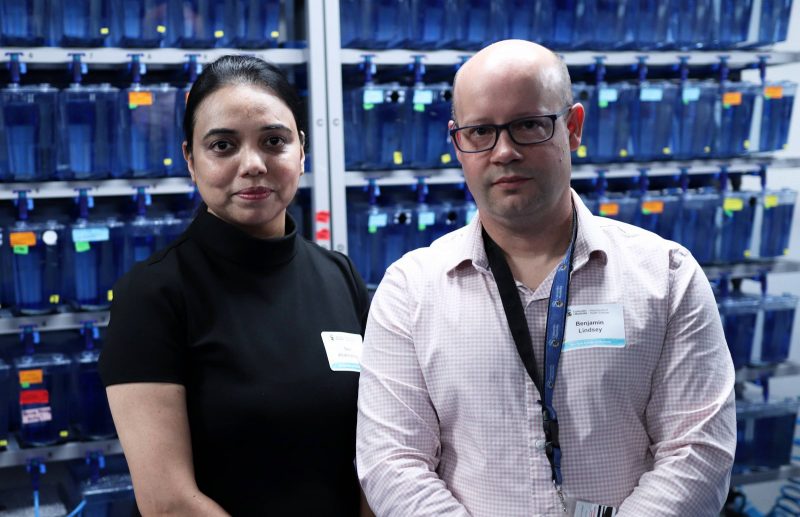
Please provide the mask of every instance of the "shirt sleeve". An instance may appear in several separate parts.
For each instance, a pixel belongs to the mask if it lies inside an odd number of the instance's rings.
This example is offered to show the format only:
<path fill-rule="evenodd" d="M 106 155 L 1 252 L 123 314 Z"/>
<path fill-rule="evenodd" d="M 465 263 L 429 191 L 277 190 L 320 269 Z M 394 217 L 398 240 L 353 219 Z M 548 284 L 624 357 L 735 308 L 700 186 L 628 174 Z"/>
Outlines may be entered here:
<path fill-rule="evenodd" d="M 414 295 L 409 288 L 408 277 L 396 263 L 388 270 L 373 299 L 366 330 L 359 387 L 356 449 L 358 473 L 366 498 L 377 516 L 468 516 L 468 512 L 454 497 L 436 471 L 439 462 L 441 449 L 438 420 L 416 356 L 412 332 L 414 308 Z M 400 263 L 410 264 L 409 259 Z"/>
<path fill-rule="evenodd" d="M 174 281 L 153 265 L 144 263 L 138 265 L 115 284 L 109 323 L 99 361 L 99 371 L 105 385 L 141 382 L 161 382 L 185 384 L 186 349 L 185 344 L 185 319 L 179 294 L 176 288 L 169 285 Z"/>
<path fill-rule="evenodd" d="M 651 399 L 646 410 L 646 424 L 651 438 L 654 468 L 641 477 L 638 485 L 620 507 L 618 517 L 649 515 L 676 516 L 717 516 L 727 496 L 736 443 L 736 419 L 734 401 L 735 374 L 724 336 L 716 304 L 707 279 L 694 258 L 683 247 L 672 252 L 670 273 L 669 318 L 661 357 L 654 373 Z"/>

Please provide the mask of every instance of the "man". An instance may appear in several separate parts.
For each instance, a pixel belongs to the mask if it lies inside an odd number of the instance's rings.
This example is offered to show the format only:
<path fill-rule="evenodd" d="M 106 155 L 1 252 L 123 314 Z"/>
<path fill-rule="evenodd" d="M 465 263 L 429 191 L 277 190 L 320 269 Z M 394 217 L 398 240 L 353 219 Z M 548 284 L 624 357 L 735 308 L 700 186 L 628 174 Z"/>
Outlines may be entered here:
<path fill-rule="evenodd" d="M 359 395 L 357 467 L 366 497 L 378 516 L 529 516 L 534 515 L 717 516 L 726 496 L 736 440 L 733 391 L 734 373 L 711 289 L 700 267 L 685 248 L 630 225 L 592 216 L 570 187 L 570 151 L 579 147 L 584 117 L 583 106 L 572 103 L 567 67 L 549 50 L 529 42 L 513 40 L 496 43 L 477 53 L 460 69 L 455 82 L 451 134 L 479 215 L 468 226 L 438 239 L 431 247 L 411 252 L 389 268 L 373 300 L 365 337 Z"/>

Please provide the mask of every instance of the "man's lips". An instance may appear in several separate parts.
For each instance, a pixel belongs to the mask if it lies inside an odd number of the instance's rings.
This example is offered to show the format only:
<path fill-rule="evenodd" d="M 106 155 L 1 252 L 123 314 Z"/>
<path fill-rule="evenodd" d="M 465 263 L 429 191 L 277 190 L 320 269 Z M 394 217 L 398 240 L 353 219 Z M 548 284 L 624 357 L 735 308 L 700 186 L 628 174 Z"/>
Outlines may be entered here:
<path fill-rule="evenodd" d="M 531 179 L 530 178 L 521 176 L 503 176 L 493 182 L 493 185 L 500 186 L 506 186 L 511 187 L 519 185 Z"/>
<path fill-rule="evenodd" d="M 249 188 L 243 189 L 235 193 L 235 195 L 241 198 L 248 200 L 252 200 L 265 199 L 274 191 L 266 187 L 251 187 Z"/>

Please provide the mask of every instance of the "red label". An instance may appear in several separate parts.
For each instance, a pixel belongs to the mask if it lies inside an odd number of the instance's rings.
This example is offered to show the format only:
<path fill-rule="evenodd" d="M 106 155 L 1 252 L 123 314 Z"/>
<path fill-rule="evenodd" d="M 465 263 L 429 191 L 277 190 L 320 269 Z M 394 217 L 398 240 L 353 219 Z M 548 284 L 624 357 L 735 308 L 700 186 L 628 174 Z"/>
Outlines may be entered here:
<path fill-rule="evenodd" d="M 322 223 L 328 223 L 330 219 L 330 212 L 328 211 L 318 211 L 316 214 L 316 221 Z"/>
<path fill-rule="evenodd" d="M 20 392 L 20 405 L 47 404 L 49 403 L 49 393 L 47 390 L 40 389 L 36 390 L 24 390 Z"/>
<path fill-rule="evenodd" d="M 330 230 L 328 229 L 321 229 L 316 232 L 315 236 L 315 240 L 320 241 L 326 241 L 330 240 Z"/>

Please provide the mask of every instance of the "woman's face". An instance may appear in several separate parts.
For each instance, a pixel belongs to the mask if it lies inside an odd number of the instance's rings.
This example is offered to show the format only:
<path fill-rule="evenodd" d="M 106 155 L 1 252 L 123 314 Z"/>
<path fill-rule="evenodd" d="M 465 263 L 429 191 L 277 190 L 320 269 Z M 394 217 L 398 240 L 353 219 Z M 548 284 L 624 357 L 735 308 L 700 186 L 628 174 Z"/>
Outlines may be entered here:
<path fill-rule="evenodd" d="M 247 84 L 223 86 L 202 100 L 195 113 L 195 121 L 191 154 L 184 142 L 183 151 L 191 176 L 210 212 L 220 218 L 259 238 L 284 236 L 285 230 L 285 211 L 296 192 L 304 164 L 303 135 L 298 132 L 291 110 L 281 99 L 265 88 Z"/>

